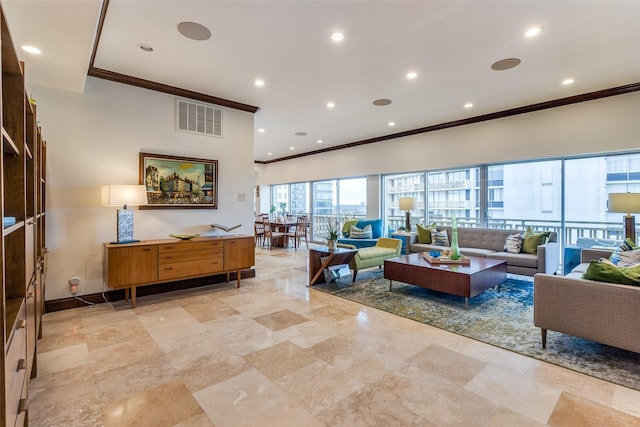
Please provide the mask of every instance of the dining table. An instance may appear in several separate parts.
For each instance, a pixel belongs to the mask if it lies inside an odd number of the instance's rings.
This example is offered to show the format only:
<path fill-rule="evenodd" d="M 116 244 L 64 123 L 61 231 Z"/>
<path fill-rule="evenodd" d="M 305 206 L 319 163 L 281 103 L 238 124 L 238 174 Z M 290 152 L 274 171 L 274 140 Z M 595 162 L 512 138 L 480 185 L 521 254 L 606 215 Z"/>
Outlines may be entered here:
<path fill-rule="evenodd" d="M 294 217 L 284 221 L 269 221 L 273 232 L 287 233 L 293 227 L 297 226 L 297 218 Z M 275 247 L 286 247 L 286 239 L 284 234 L 273 239 L 272 245 Z M 256 219 L 255 222 L 257 224 L 263 224 L 264 222 L 260 219 Z"/>

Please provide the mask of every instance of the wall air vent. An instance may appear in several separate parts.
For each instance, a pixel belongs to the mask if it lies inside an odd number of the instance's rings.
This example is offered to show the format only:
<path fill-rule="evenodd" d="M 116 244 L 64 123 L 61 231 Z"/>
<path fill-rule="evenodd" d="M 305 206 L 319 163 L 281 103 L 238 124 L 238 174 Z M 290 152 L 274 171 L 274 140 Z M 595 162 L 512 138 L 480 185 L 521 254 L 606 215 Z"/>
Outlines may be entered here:
<path fill-rule="evenodd" d="M 222 108 L 204 104 L 188 101 L 181 99 L 177 99 L 176 107 L 177 123 L 177 130 L 179 131 L 209 136 L 222 137 Z"/>

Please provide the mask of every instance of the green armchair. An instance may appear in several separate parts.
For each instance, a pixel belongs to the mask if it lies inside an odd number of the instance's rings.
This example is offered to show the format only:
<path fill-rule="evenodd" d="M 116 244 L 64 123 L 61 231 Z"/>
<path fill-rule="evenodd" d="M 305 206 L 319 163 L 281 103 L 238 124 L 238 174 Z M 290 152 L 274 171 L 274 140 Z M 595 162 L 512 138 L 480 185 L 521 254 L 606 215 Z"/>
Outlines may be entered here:
<path fill-rule="evenodd" d="M 358 252 L 351 261 L 349 266 L 353 271 L 353 283 L 355 281 L 358 271 L 363 269 L 377 266 L 381 267 L 386 259 L 398 256 L 400 256 L 402 248 L 402 240 L 398 239 L 380 237 L 375 246 L 359 249 Z M 356 247 L 352 245 L 338 243 L 338 247 L 342 247 L 356 249 Z"/>

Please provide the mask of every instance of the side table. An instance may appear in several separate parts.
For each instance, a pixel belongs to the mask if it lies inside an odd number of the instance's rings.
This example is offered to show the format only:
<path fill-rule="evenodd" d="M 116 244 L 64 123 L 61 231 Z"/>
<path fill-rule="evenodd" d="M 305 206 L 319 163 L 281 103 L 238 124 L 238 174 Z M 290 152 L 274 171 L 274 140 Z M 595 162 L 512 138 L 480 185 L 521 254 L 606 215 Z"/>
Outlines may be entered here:
<path fill-rule="evenodd" d="M 394 238 L 401 239 L 402 241 L 402 254 L 408 255 L 410 253 L 410 249 L 411 245 L 417 242 L 418 232 L 395 231 L 390 235 Z"/>
<path fill-rule="evenodd" d="M 349 264 L 357 252 L 357 249 L 337 248 L 330 250 L 326 247 L 322 248 L 309 248 L 309 287 L 325 281 L 324 270 L 332 266 L 345 264 Z"/>

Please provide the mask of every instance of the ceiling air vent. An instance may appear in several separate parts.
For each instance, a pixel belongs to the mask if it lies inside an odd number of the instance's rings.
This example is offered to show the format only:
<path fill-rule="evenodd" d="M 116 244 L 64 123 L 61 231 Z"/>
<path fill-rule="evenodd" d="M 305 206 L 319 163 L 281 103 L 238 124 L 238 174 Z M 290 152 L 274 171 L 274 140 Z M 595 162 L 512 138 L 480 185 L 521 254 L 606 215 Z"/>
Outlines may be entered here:
<path fill-rule="evenodd" d="M 212 106 L 183 100 L 177 98 L 177 130 L 185 132 L 209 136 L 222 137 L 222 108 Z"/>

